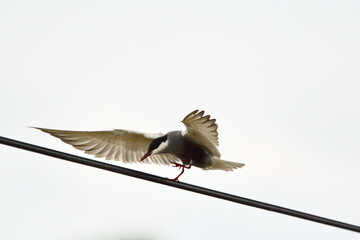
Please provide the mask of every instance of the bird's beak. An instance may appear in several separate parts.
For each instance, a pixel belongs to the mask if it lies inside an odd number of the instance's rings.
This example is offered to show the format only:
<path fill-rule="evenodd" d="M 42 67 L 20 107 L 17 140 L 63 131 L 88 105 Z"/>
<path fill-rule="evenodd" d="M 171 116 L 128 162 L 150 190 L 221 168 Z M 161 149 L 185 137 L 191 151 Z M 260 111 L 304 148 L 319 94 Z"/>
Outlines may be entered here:
<path fill-rule="evenodd" d="M 151 155 L 152 152 L 148 152 L 139 160 L 142 161 Z"/>

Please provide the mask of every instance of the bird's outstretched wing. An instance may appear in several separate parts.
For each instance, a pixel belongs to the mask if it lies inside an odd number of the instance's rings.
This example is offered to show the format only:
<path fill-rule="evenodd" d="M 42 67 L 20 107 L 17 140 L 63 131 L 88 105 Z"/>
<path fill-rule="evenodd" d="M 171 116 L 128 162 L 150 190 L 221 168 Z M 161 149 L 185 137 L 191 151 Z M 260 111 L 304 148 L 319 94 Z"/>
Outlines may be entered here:
<path fill-rule="evenodd" d="M 186 135 L 193 140 L 198 142 L 203 145 L 211 151 L 214 156 L 220 157 L 220 153 L 217 147 L 219 143 L 218 138 L 218 131 L 217 133 L 218 125 L 215 123 L 217 119 L 210 119 L 210 115 L 204 115 L 204 111 L 195 110 L 186 116 L 182 121 L 187 128 Z"/>
<path fill-rule="evenodd" d="M 95 157 L 103 157 L 109 160 L 120 160 L 127 163 L 132 162 L 138 162 L 147 151 L 149 145 L 155 138 L 163 136 L 163 134 L 149 134 L 126 130 L 117 129 L 110 131 L 71 131 L 37 128 L 38 129 L 62 140 L 62 141 L 71 145 L 77 149 L 85 151 L 85 153 L 95 155 Z M 155 154 L 140 162 L 153 163 L 166 165 L 170 165 L 170 162 L 180 162 L 180 160 L 171 154 Z"/>

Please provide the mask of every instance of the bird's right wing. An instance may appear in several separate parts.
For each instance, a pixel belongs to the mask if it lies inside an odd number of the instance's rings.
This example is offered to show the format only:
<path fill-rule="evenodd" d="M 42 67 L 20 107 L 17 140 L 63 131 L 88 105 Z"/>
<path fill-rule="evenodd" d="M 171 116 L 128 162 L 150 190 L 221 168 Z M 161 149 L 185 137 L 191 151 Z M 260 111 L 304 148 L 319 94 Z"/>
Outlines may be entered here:
<path fill-rule="evenodd" d="M 73 146 L 74 148 L 85 151 L 85 153 L 95 155 L 95 157 L 103 157 L 109 160 L 120 160 L 127 163 L 130 162 L 139 162 L 142 156 L 147 152 L 149 144 L 156 138 L 163 136 L 163 134 L 149 134 L 126 130 L 117 129 L 110 131 L 72 131 L 37 128 L 38 129 L 60 139 L 64 142 Z M 168 165 L 172 162 L 182 162 L 177 158 L 170 154 L 155 154 L 140 162 Z"/>

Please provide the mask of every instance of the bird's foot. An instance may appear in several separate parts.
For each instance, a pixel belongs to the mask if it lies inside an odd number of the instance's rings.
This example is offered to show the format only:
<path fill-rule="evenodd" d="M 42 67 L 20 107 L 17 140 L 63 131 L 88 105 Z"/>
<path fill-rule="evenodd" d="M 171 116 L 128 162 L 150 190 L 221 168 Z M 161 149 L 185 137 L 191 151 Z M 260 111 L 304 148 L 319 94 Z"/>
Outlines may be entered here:
<path fill-rule="evenodd" d="M 181 172 L 176 178 L 172 179 L 167 179 L 173 181 L 178 181 L 178 179 L 184 172 L 185 167 L 186 169 L 190 169 L 191 167 L 191 165 L 187 166 L 185 166 L 185 165 L 174 162 L 170 162 L 175 165 L 172 166 L 175 167 L 179 167 L 180 170 L 181 168 Z"/>
<path fill-rule="evenodd" d="M 173 179 L 167 178 L 164 179 L 177 182 L 179 182 L 178 177 L 177 177 Z"/>
<path fill-rule="evenodd" d="M 191 167 L 191 165 L 188 166 L 174 162 L 170 162 L 173 164 L 173 167 L 179 167 L 179 169 L 183 168 L 190 169 Z"/>

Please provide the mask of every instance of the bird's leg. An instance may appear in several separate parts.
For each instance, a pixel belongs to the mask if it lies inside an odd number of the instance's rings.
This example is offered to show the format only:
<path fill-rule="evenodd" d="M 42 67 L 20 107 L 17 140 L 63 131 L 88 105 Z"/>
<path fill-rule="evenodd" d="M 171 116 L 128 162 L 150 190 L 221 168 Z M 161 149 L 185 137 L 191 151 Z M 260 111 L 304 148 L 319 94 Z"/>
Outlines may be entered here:
<path fill-rule="evenodd" d="M 173 179 L 169 179 L 167 180 L 178 181 L 178 179 L 184 172 L 185 167 L 186 169 L 190 169 L 191 167 L 191 165 L 187 166 L 185 166 L 185 165 L 173 162 L 170 162 L 175 165 L 172 167 L 179 167 L 179 169 L 181 169 L 181 170 L 180 174 L 175 178 Z"/>
<path fill-rule="evenodd" d="M 169 179 L 173 181 L 178 181 L 178 179 L 184 172 L 184 167 L 183 165 L 181 172 L 176 178 L 172 179 Z"/>

